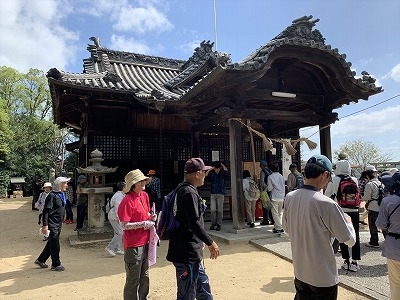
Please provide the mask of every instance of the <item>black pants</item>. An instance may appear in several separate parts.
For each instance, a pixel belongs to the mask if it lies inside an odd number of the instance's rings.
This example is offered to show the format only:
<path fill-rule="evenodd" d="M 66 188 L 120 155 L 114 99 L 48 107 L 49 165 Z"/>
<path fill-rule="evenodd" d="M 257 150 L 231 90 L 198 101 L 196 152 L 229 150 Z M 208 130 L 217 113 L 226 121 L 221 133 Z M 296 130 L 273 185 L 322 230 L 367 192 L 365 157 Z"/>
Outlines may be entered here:
<path fill-rule="evenodd" d="M 32 210 L 37 210 L 35 207 L 35 203 L 38 201 L 40 194 L 35 194 L 33 195 L 32 204 Z"/>
<path fill-rule="evenodd" d="M 353 254 L 351 256 L 353 260 L 359 260 L 361 259 L 360 252 L 360 247 L 359 226 L 359 213 L 358 211 L 356 212 L 346 212 L 351 218 L 353 226 L 355 231 L 356 237 L 356 242 L 352 248 L 351 254 Z M 341 242 L 340 247 L 341 252 L 343 260 L 344 259 L 348 259 L 347 260 L 350 258 L 349 249 L 347 245 Z"/>
<path fill-rule="evenodd" d="M 65 212 L 66 216 L 65 219 L 68 220 L 73 221 L 73 216 L 72 205 L 70 201 L 70 200 L 67 199 L 66 201 Z"/>
<path fill-rule="evenodd" d="M 295 278 L 294 282 L 296 291 L 296 296 L 295 294 L 294 300 L 336 300 L 338 295 L 338 285 L 336 285 L 328 287 L 318 287 L 310 285 Z"/>
<path fill-rule="evenodd" d="M 52 262 L 52 266 L 55 267 L 59 266 L 61 264 L 60 259 L 60 245 L 59 238 L 61 230 L 61 228 L 49 228 L 50 232 L 50 234 L 46 244 L 41 254 L 39 255 L 38 260 L 40 262 L 45 263 L 48 258 L 51 257 Z"/>

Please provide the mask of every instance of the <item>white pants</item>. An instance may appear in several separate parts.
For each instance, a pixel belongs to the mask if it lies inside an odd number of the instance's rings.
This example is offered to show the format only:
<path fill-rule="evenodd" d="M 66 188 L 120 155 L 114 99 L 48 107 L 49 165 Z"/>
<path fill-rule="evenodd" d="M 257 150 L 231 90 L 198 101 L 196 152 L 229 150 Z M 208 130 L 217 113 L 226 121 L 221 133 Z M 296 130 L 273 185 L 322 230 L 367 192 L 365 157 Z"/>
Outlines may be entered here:
<path fill-rule="evenodd" d="M 272 205 L 271 212 L 273 217 L 274 223 L 274 229 L 278 230 L 282 230 L 282 219 L 283 211 L 282 213 L 283 207 L 283 201 L 273 201 L 273 200 L 271 201 Z"/>
<path fill-rule="evenodd" d="M 123 229 L 121 226 L 119 221 L 117 220 L 109 220 L 109 221 L 112 226 L 114 231 L 114 235 L 107 248 L 115 252 L 115 251 L 119 251 L 122 250 Z"/>
<path fill-rule="evenodd" d="M 391 294 L 390 299 L 392 300 L 396 300 L 400 299 L 400 261 L 395 260 L 387 258 L 387 262 L 388 270 L 388 275 L 390 286 L 390 292 Z"/>

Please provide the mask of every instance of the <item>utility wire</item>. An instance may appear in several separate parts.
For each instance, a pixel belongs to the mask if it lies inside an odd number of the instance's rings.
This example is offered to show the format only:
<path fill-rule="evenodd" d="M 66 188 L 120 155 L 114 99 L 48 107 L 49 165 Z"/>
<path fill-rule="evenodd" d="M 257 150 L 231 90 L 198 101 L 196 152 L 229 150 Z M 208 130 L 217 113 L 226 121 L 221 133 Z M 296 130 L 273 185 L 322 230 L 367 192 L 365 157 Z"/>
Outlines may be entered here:
<path fill-rule="evenodd" d="M 363 109 L 350 114 L 342 117 L 339 119 L 342 119 L 359 113 L 363 111 L 367 110 L 384 103 L 394 99 L 400 96 L 400 94 L 397 94 L 387 99 L 377 103 L 373 105 Z M 314 127 L 315 126 L 311 126 L 307 127 L 301 129 L 304 130 Z M 307 138 L 309 138 L 319 132 L 321 130 L 319 130 L 313 134 L 312 135 Z M 328 125 L 322 128 L 320 129 L 323 129 L 331 125 Z"/>

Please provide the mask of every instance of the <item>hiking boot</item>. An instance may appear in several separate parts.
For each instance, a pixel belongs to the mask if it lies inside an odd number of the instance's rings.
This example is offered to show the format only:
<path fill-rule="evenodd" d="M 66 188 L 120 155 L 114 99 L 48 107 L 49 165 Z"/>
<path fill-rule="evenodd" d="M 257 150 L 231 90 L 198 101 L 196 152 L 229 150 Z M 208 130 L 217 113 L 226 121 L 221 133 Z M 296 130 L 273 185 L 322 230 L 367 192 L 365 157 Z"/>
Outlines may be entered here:
<path fill-rule="evenodd" d="M 212 224 L 210 227 L 210 230 L 215 230 L 217 226 L 216 224 Z"/>
<path fill-rule="evenodd" d="M 37 260 L 35 260 L 34 264 L 40 267 L 41 268 L 48 268 L 48 265 L 44 263 Z"/>
<path fill-rule="evenodd" d="M 107 253 L 108 252 L 111 256 L 115 257 L 113 256 L 116 256 L 115 252 L 112 250 L 106 247 L 105 249 Z"/>
<path fill-rule="evenodd" d="M 360 266 L 357 264 L 358 263 L 353 261 L 350 265 L 349 268 L 349 270 L 353 272 L 358 272 L 356 271 L 360 270 Z"/>
<path fill-rule="evenodd" d="M 380 248 L 380 245 L 378 244 L 374 244 L 368 243 L 364 246 L 372 248 Z"/>
<path fill-rule="evenodd" d="M 59 265 L 55 267 L 53 265 L 51 268 L 52 271 L 65 271 L 65 268 L 61 265 Z"/>

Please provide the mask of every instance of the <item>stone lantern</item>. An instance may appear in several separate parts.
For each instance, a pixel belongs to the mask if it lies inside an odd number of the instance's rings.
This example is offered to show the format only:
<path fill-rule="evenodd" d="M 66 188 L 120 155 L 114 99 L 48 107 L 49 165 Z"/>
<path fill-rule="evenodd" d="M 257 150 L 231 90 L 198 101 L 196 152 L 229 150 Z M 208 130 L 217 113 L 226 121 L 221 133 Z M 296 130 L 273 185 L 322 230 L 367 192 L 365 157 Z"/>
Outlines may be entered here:
<path fill-rule="evenodd" d="M 114 191 L 112 187 L 105 187 L 105 174 L 115 172 L 118 167 L 110 168 L 102 165 L 101 162 L 104 161 L 102 152 L 96 149 L 90 153 L 91 158 L 89 160 L 92 164 L 86 168 L 76 168 L 79 173 L 87 175 L 88 187 L 81 189 L 82 193 L 88 194 L 88 220 L 87 227 L 83 230 L 78 230 L 78 237 L 81 238 L 88 239 L 88 234 L 101 234 L 109 230 L 104 230 L 105 214 L 102 208 L 105 204 L 105 200 L 106 194 L 110 194 Z"/>

